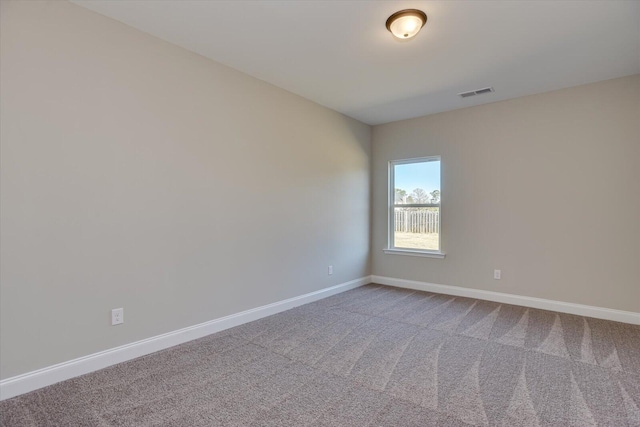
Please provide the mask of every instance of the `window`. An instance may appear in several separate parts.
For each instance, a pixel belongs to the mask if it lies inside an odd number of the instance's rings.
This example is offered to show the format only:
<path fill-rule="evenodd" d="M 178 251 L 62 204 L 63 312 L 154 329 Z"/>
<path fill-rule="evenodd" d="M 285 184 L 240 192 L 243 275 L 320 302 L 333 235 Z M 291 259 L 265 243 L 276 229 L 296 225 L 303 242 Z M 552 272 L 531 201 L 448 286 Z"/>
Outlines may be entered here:
<path fill-rule="evenodd" d="M 441 200 L 440 169 L 441 161 L 439 156 L 393 161 L 389 163 L 389 242 L 385 253 L 410 255 L 443 258 L 445 254 L 441 250 Z"/>

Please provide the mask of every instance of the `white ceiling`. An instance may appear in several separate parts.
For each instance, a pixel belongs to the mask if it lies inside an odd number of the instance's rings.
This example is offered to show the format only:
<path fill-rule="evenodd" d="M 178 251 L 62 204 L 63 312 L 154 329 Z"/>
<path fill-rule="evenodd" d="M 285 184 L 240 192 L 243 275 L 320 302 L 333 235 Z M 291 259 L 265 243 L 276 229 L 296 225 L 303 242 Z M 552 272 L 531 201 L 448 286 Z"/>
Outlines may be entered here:
<path fill-rule="evenodd" d="M 298 1 L 148 0 L 71 0 L 78 4 L 348 115 L 369 124 L 377 124 L 640 73 L 640 1 L 372 1 L 302 0 Z M 403 8 L 417 8 L 426 12 L 429 21 L 415 39 L 403 42 L 394 39 L 385 27 L 386 17 Z M 496 93 L 461 99 L 456 93 L 493 85 Z"/>

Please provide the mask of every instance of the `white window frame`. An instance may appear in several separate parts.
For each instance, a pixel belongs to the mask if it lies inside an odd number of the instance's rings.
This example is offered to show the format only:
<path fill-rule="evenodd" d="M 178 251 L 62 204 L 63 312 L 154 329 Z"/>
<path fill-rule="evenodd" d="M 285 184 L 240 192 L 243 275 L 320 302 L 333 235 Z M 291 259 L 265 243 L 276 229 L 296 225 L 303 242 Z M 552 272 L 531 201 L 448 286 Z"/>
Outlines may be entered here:
<path fill-rule="evenodd" d="M 436 207 L 440 208 L 439 217 L 438 247 L 441 249 L 437 251 L 406 248 L 398 248 L 394 246 L 395 216 L 394 208 L 401 206 L 395 204 L 395 166 L 399 165 L 408 164 L 422 163 L 434 161 L 439 161 L 442 167 L 441 156 L 429 156 L 427 157 L 413 158 L 390 161 L 388 165 L 388 175 L 389 179 L 388 186 L 388 220 L 387 224 L 388 232 L 388 239 L 387 246 L 384 250 L 384 254 L 403 255 L 443 259 L 446 255 L 442 250 L 442 207 L 443 203 L 442 194 L 442 184 L 440 190 L 441 195 L 439 204 L 406 204 L 400 205 L 406 207 Z"/>

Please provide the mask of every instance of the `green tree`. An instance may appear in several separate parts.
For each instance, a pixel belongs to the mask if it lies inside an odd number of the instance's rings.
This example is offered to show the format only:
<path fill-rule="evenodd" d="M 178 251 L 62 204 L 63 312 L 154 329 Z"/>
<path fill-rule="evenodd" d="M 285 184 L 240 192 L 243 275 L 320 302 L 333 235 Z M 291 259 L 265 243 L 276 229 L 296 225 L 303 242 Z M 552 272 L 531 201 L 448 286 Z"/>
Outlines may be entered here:
<path fill-rule="evenodd" d="M 439 203 L 440 199 L 440 192 L 439 190 L 435 190 L 430 193 L 432 198 L 432 203 L 435 204 Z"/>
<path fill-rule="evenodd" d="M 407 193 L 405 190 L 398 188 L 396 188 L 395 191 L 395 202 L 396 204 L 405 203 L 406 201 Z"/>

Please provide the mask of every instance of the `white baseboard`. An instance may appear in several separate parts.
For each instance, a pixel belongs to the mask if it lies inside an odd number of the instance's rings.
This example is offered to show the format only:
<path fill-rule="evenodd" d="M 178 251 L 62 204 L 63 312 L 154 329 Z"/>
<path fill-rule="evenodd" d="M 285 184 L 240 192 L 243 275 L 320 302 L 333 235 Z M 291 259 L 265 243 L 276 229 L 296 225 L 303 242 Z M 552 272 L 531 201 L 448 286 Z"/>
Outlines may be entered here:
<path fill-rule="evenodd" d="M 371 282 L 371 276 L 366 276 L 355 280 L 296 297 L 241 312 L 128 344 L 23 374 L 0 381 L 0 400 L 11 398 L 55 383 L 69 379 L 180 344 L 268 316 L 342 292 L 367 284 Z"/>
<path fill-rule="evenodd" d="M 411 289 L 491 301 L 559 312 L 640 325 L 640 313 L 605 308 L 525 296 L 446 285 L 435 284 L 373 275 L 371 278 L 373 283 Z"/>

